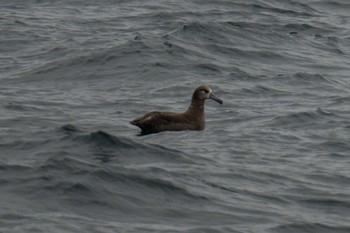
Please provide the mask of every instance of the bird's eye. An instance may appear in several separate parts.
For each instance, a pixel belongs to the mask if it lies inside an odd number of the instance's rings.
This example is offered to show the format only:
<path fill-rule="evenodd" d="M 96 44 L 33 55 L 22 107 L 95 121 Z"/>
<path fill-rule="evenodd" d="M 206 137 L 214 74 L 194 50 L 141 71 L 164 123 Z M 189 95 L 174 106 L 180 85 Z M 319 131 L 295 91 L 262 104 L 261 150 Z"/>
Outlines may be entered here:
<path fill-rule="evenodd" d="M 204 90 L 204 91 L 206 94 L 210 92 L 208 90 Z"/>

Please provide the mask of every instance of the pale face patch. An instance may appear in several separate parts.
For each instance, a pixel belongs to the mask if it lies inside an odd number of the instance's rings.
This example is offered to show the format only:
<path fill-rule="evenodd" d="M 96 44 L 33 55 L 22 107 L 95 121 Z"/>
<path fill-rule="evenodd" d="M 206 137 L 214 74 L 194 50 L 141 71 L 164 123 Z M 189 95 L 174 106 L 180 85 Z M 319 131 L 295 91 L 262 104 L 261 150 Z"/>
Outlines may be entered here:
<path fill-rule="evenodd" d="M 145 121 L 150 121 L 152 118 L 152 116 L 148 116 L 148 117 L 143 120 Z"/>
<path fill-rule="evenodd" d="M 200 91 L 207 99 L 210 97 L 210 96 L 212 92 L 212 90 L 208 87 L 205 88 L 207 89 Z"/>

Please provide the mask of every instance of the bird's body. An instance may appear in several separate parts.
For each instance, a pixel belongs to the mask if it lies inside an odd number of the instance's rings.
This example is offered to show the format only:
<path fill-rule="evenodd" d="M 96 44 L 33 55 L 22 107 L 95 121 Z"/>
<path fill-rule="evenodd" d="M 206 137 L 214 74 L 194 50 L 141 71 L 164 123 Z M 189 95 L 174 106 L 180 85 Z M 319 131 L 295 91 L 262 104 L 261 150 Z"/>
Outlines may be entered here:
<path fill-rule="evenodd" d="M 205 124 L 204 103 L 206 99 L 213 99 L 222 105 L 222 100 L 216 97 L 212 94 L 212 90 L 206 86 L 201 86 L 197 88 L 193 94 L 191 104 L 187 110 L 187 111 L 181 113 L 171 112 L 150 112 L 133 120 L 130 123 L 137 126 L 141 128 L 142 131 L 141 134 L 145 134 L 156 133 L 164 131 L 196 130 L 202 130 L 205 128 Z"/>

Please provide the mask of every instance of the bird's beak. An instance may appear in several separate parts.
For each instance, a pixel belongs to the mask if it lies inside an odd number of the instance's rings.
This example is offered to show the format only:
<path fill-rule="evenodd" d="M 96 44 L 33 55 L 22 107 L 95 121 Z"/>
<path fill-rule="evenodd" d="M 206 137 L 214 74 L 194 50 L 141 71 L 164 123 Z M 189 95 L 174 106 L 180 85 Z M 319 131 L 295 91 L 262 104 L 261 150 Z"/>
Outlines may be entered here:
<path fill-rule="evenodd" d="M 210 94 L 209 99 L 211 99 L 219 103 L 219 104 L 223 104 L 223 100 L 217 97 L 213 94 Z"/>

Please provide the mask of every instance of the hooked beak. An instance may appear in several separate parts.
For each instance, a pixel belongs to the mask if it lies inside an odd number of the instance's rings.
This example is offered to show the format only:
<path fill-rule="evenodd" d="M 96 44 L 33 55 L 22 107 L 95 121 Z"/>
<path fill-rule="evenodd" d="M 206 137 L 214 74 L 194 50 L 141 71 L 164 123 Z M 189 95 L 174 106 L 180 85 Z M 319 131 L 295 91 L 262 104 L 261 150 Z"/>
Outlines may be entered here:
<path fill-rule="evenodd" d="M 219 104 L 223 104 L 223 100 L 217 97 L 213 94 L 210 94 L 209 99 L 211 99 L 219 103 Z"/>

